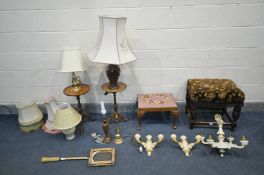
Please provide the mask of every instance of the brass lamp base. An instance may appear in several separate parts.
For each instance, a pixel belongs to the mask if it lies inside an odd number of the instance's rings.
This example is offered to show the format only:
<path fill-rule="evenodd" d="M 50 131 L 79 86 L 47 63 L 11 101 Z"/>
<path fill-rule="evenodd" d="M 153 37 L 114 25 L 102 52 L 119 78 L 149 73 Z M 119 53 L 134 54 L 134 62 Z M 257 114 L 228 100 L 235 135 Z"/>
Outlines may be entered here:
<path fill-rule="evenodd" d="M 77 93 L 81 91 L 81 80 L 79 76 L 76 76 L 74 72 L 72 72 L 72 79 L 73 89 L 72 87 L 71 91 Z"/>
<path fill-rule="evenodd" d="M 117 123 L 116 130 L 116 134 L 114 140 L 115 144 L 122 144 L 123 143 L 123 139 L 120 133 L 120 129 Z"/>
<path fill-rule="evenodd" d="M 103 123 L 102 128 L 104 133 L 103 142 L 104 144 L 108 144 L 111 143 L 112 140 L 109 129 L 109 124 L 106 118 L 104 116 L 103 119 Z"/>
<path fill-rule="evenodd" d="M 116 134 L 115 137 L 114 141 L 116 145 L 117 144 L 122 144 L 123 143 L 123 139 L 120 134 Z"/>
<path fill-rule="evenodd" d="M 71 90 L 71 92 L 77 93 L 81 91 L 81 86 L 79 84 L 78 86 L 74 86 Z"/>
<path fill-rule="evenodd" d="M 111 143 L 112 139 L 111 137 L 104 137 L 103 139 L 103 143 L 106 144 L 107 144 Z"/>

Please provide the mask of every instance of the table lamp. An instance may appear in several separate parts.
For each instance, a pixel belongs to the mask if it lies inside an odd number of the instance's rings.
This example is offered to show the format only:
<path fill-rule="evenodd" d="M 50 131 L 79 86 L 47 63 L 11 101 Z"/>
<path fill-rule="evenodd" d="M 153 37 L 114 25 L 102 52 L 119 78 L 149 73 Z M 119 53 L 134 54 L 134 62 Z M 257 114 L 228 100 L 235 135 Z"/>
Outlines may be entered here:
<path fill-rule="evenodd" d="M 128 45 L 126 38 L 125 29 L 126 17 L 114 16 L 99 16 L 99 33 L 97 39 L 97 41 L 95 45 L 89 53 L 88 56 L 92 61 L 92 62 L 108 64 L 106 71 L 107 76 L 110 82 L 109 87 L 113 89 L 117 88 L 118 79 L 120 74 L 120 70 L 119 65 L 130 62 L 136 60 L 135 56 L 132 53 Z"/>
<path fill-rule="evenodd" d="M 59 71 L 62 72 L 72 72 L 72 83 L 74 87 L 72 90 L 75 92 L 79 92 L 81 89 L 81 82 L 80 77 L 75 75 L 75 72 L 84 71 L 86 70 L 86 65 L 82 57 L 82 53 L 81 53 L 80 49 L 76 48 L 68 48 L 70 49 L 65 49 L 61 51 L 61 66 Z"/>
<path fill-rule="evenodd" d="M 18 113 L 18 119 L 20 126 L 21 131 L 25 132 L 29 132 L 34 131 L 40 128 L 43 124 L 43 114 L 37 105 L 34 101 L 27 101 L 16 104 L 16 105 Z"/>
<path fill-rule="evenodd" d="M 55 114 L 54 119 L 52 124 L 54 128 L 62 131 L 65 135 L 67 140 L 71 140 L 74 139 L 75 135 L 74 133 L 77 125 L 81 122 L 81 116 L 70 104 L 64 103 L 58 106 Z"/>

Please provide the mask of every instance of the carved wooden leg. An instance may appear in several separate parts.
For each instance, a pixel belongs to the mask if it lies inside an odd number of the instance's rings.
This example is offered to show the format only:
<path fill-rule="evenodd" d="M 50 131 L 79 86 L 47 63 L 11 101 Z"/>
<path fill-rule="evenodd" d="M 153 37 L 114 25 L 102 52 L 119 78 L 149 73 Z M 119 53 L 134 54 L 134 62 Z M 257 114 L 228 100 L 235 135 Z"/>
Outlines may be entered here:
<path fill-rule="evenodd" d="M 185 112 L 187 114 L 189 114 L 190 104 L 190 98 L 189 93 L 187 88 L 186 99 Z"/>
<path fill-rule="evenodd" d="M 234 131 L 234 129 L 236 126 L 237 125 L 236 122 L 239 118 L 240 117 L 241 109 L 241 105 L 239 104 L 235 106 L 233 110 L 232 117 L 233 121 L 232 122 L 232 126 L 231 130 Z"/>
<path fill-rule="evenodd" d="M 138 110 L 137 113 L 138 125 L 137 129 L 140 130 L 141 128 L 141 119 L 145 113 L 145 111 Z"/>
<path fill-rule="evenodd" d="M 187 104 L 185 106 L 185 114 L 189 114 L 189 110 Z"/>
<path fill-rule="evenodd" d="M 172 111 L 170 111 L 173 117 L 173 123 L 172 128 L 175 129 L 176 129 L 176 120 L 178 116 L 179 118 L 180 113 L 176 110 Z"/>
<path fill-rule="evenodd" d="M 196 110 L 195 109 L 191 104 L 191 100 L 188 89 L 187 87 L 186 99 L 185 112 L 188 116 L 189 120 L 189 128 L 192 129 L 193 129 L 193 127 L 195 119 L 194 119 L 196 114 L 197 114 Z"/>
<path fill-rule="evenodd" d="M 195 108 L 193 107 L 191 108 L 189 108 L 189 128 L 192 129 L 193 129 L 193 126 L 195 122 L 195 117 L 197 114 L 197 112 Z"/>

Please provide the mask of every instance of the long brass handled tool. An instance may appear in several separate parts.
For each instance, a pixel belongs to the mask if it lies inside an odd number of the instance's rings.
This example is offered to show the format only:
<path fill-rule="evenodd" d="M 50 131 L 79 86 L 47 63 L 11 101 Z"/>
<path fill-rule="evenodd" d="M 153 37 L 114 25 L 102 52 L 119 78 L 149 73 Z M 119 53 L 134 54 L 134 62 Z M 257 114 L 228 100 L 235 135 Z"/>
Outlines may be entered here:
<path fill-rule="evenodd" d="M 55 162 L 69 160 L 88 160 L 88 166 L 107 166 L 114 165 L 115 161 L 115 148 L 94 148 L 96 149 L 91 149 L 90 152 L 89 157 L 42 157 L 41 160 L 42 163 Z"/>
<path fill-rule="evenodd" d="M 42 157 L 41 160 L 42 163 L 55 162 L 59 161 L 72 160 L 89 160 L 89 158 L 87 157 Z"/>

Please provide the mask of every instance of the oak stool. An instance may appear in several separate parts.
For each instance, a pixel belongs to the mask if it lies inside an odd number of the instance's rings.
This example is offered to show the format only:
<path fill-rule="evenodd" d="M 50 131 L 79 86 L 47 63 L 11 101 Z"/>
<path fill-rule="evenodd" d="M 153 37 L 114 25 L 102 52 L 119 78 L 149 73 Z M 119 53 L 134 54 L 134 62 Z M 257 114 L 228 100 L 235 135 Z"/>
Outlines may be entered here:
<path fill-rule="evenodd" d="M 186 104 L 185 108 L 185 112 L 189 115 L 189 126 L 191 130 L 194 125 L 201 126 L 216 126 L 216 123 L 212 121 L 197 120 L 196 118 L 198 110 L 211 110 L 216 113 L 220 113 L 221 115 L 226 114 L 228 122 L 226 120 L 224 126 L 231 128 L 233 131 L 237 124 L 236 122 L 240 116 L 241 108 L 244 104 L 245 96 L 244 92 L 240 89 L 237 86 L 232 80 L 228 79 L 189 79 L 187 83 Z M 232 115 L 230 116 L 227 111 L 228 106 L 229 107 L 233 108 Z M 212 117 L 213 120 L 213 114 Z"/>

